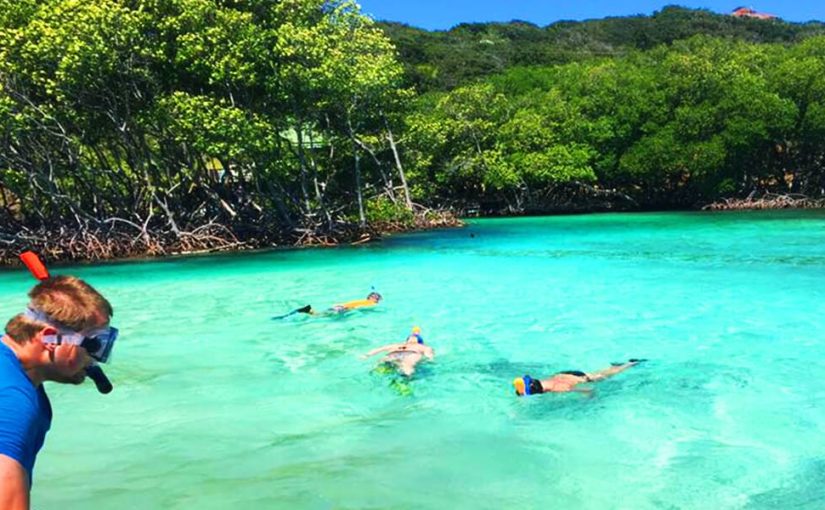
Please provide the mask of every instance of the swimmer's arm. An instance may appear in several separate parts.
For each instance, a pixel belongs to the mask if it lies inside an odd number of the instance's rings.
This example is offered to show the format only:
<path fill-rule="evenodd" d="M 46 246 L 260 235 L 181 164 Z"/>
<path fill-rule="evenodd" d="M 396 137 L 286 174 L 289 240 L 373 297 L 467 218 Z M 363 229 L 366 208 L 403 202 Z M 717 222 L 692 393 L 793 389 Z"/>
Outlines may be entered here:
<path fill-rule="evenodd" d="M 363 359 L 365 359 L 381 352 L 388 351 L 393 349 L 396 348 L 397 344 L 390 344 L 372 350 L 365 354 L 360 357 Z"/>
<path fill-rule="evenodd" d="M 434 350 L 430 347 L 429 347 L 425 349 L 424 354 L 429 360 L 433 360 L 434 358 Z"/>
<path fill-rule="evenodd" d="M 584 394 L 588 396 L 593 396 L 594 389 L 593 388 L 581 387 L 575 387 L 570 390 L 570 391 Z"/>
<path fill-rule="evenodd" d="M 0 454 L 0 508 L 11 510 L 27 510 L 30 508 L 29 497 L 29 487 L 28 476 L 25 470 L 19 462 L 8 456 Z"/>

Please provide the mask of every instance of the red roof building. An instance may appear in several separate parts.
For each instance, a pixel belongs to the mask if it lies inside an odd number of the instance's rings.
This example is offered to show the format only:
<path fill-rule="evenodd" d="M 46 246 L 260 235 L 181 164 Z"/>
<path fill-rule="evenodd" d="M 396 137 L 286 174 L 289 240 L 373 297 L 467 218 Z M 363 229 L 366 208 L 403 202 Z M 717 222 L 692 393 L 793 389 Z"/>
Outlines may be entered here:
<path fill-rule="evenodd" d="M 775 15 L 763 13 L 758 12 L 751 8 L 745 7 L 739 7 L 734 9 L 731 15 L 735 17 L 747 17 L 761 19 L 766 20 L 770 19 L 774 19 L 777 17 Z"/>

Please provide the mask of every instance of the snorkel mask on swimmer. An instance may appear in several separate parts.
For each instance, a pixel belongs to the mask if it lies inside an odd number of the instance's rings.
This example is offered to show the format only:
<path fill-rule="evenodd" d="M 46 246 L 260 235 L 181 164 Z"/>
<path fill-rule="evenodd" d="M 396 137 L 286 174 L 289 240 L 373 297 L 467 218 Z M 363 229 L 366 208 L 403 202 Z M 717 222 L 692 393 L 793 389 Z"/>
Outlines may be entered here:
<path fill-rule="evenodd" d="M 539 380 L 532 379 L 528 374 L 524 376 L 515 378 L 512 383 L 515 389 L 516 396 L 530 396 L 530 395 L 543 393 L 543 389 Z"/>
<path fill-rule="evenodd" d="M 410 336 L 416 338 L 418 344 L 424 344 L 424 341 L 420 333 L 421 333 L 421 328 L 417 326 L 414 326 L 411 331 L 411 332 Z"/>
<path fill-rule="evenodd" d="M 369 300 L 376 302 L 374 303 L 378 303 L 383 299 L 382 296 L 377 292 L 373 291 L 369 293 L 366 299 Z"/>
<path fill-rule="evenodd" d="M 84 334 L 66 328 L 50 318 L 47 314 L 30 306 L 24 313 L 26 317 L 52 326 L 57 332 L 52 334 L 43 335 L 43 342 L 55 345 L 76 345 L 84 348 L 95 361 L 86 368 L 86 373 L 95 384 L 98 391 L 103 394 L 107 394 L 112 391 L 113 386 L 101 368 L 97 363 L 107 363 L 110 359 L 113 347 L 118 335 L 117 328 L 109 326 L 92 330 Z M 49 277 L 48 271 L 35 253 L 29 251 L 21 254 L 20 258 L 36 279 L 43 281 Z"/>

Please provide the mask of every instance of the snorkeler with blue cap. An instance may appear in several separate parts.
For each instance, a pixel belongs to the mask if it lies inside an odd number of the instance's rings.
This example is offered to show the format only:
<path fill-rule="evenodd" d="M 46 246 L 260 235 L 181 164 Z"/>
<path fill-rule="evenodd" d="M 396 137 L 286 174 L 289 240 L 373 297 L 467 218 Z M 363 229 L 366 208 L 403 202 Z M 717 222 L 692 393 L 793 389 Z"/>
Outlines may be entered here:
<path fill-rule="evenodd" d="M 416 365 L 423 359 L 434 360 L 434 350 L 425 344 L 422 336 L 420 327 L 414 326 L 404 342 L 390 344 L 371 350 L 360 358 L 365 359 L 381 352 L 387 352 L 388 354 L 380 360 L 380 364 L 389 364 L 394 366 L 399 372 L 408 377 L 414 374 Z"/>
<path fill-rule="evenodd" d="M 512 383 L 518 396 L 526 396 L 552 392 L 556 393 L 571 392 L 591 393 L 593 389 L 578 387 L 579 384 L 602 381 L 646 360 L 633 358 L 623 363 L 614 363 L 611 367 L 591 373 L 575 370 L 571 370 L 559 372 L 546 379 L 534 379 L 528 375 L 514 379 Z"/>

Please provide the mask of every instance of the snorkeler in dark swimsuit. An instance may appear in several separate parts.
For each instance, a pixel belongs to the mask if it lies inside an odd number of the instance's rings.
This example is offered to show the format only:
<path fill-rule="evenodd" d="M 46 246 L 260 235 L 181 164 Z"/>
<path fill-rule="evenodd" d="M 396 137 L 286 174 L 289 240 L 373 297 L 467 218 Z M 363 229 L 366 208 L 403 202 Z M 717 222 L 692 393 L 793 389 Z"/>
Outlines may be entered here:
<path fill-rule="evenodd" d="M 514 379 L 513 385 L 518 396 L 532 395 L 551 392 L 574 392 L 590 393 L 593 389 L 576 387 L 580 384 L 600 381 L 613 376 L 645 360 L 641 359 L 630 359 L 625 363 L 617 364 L 605 369 L 590 373 L 574 370 L 558 372 L 549 378 L 542 380 L 534 379 L 527 375 Z"/>

